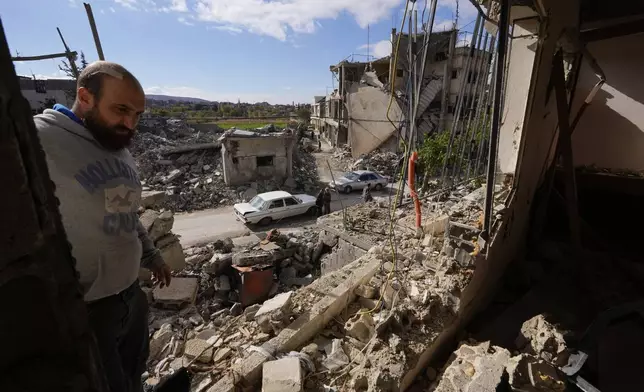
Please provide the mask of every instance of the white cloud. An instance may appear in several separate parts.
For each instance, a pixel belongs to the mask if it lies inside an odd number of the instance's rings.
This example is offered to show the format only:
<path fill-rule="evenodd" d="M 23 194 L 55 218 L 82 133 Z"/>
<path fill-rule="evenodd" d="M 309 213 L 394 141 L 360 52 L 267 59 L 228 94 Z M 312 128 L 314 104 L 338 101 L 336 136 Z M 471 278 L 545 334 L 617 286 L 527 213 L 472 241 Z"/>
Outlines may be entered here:
<path fill-rule="evenodd" d="M 303 103 L 307 103 L 311 101 L 314 94 L 310 94 L 299 91 L 285 91 L 281 94 L 272 93 L 268 94 L 264 93 L 248 93 L 228 92 L 219 92 L 215 93 L 206 91 L 196 88 L 185 86 L 153 86 L 155 87 L 144 88 L 145 94 L 155 94 L 199 98 L 212 101 L 229 102 L 237 102 L 238 99 L 244 102 L 254 103 L 259 102 L 268 102 L 272 104 L 291 104 L 293 101 Z"/>
<path fill-rule="evenodd" d="M 138 10 L 137 5 L 137 0 L 113 0 L 116 2 L 115 3 L 119 4 L 124 7 L 133 10 Z"/>
<path fill-rule="evenodd" d="M 170 7 L 170 10 L 178 12 L 186 12 L 188 11 L 187 2 L 186 0 L 172 0 L 172 3 Z"/>
<path fill-rule="evenodd" d="M 452 20 L 445 20 L 443 21 L 435 21 L 433 28 L 433 32 L 439 32 L 448 31 L 454 28 L 454 21 Z"/>
<path fill-rule="evenodd" d="M 209 30 L 214 29 L 227 32 L 233 34 L 239 34 L 243 32 L 243 30 L 239 28 L 232 26 L 208 26 L 207 29 Z"/>
<path fill-rule="evenodd" d="M 189 21 L 184 17 L 179 17 L 178 20 L 179 22 L 188 26 L 194 26 L 194 23 L 193 23 Z"/>
<path fill-rule="evenodd" d="M 451 12 L 451 18 L 449 18 L 450 21 L 455 19 L 456 15 L 457 6 L 458 4 L 458 18 L 459 16 L 458 27 L 460 28 L 469 23 L 473 21 L 476 17 L 478 13 L 476 9 L 469 0 L 438 0 L 438 11 L 444 11 Z"/>
<path fill-rule="evenodd" d="M 368 50 L 370 55 L 376 58 L 380 58 L 391 55 L 392 51 L 392 43 L 388 40 L 383 40 L 378 42 L 369 44 L 362 45 L 357 49 L 366 51 Z"/>
<path fill-rule="evenodd" d="M 117 12 L 116 11 L 113 7 L 110 7 L 109 10 L 113 13 Z"/>
<path fill-rule="evenodd" d="M 368 24 L 377 22 L 389 16 L 392 9 L 400 5 L 401 0 L 271 0 L 197 0 L 196 7 L 197 19 L 207 22 L 211 22 L 223 26 L 232 27 L 244 30 L 260 35 L 270 36 L 285 41 L 290 33 L 314 33 L 319 26 L 319 20 L 326 19 L 334 19 L 344 12 L 352 15 L 360 27 L 366 28 Z"/>

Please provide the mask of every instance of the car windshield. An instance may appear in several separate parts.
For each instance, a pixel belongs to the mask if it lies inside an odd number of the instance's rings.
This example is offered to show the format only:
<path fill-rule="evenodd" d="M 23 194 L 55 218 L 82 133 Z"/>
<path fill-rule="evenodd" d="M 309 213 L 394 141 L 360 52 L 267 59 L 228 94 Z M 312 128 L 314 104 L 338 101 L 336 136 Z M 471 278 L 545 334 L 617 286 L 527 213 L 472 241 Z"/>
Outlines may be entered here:
<path fill-rule="evenodd" d="M 249 203 L 252 207 L 259 210 L 263 206 L 264 202 L 266 201 L 259 196 L 255 196 Z"/>
<path fill-rule="evenodd" d="M 358 179 L 359 177 L 359 175 L 353 172 L 348 172 L 344 174 L 343 177 L 349 180 L 351 180 L 353 181 Z"/>

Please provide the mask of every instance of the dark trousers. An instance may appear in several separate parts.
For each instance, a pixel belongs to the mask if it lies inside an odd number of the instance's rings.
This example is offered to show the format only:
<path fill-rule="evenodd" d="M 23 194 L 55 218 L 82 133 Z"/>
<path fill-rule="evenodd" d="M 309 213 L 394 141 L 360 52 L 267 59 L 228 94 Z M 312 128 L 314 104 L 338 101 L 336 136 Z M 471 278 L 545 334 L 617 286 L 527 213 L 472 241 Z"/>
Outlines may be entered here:
<path fill-rule="evenodd" d="M 141 376 L 145 369 L 149 352 L 148 329 L 148 305 L 147 298 L 136 281 L 131 286 L 119 293 L 87 304 L 90 325 L 96 338 L 105 374 L 112 392 L 139 392 L 143 391 Z"/>
<path fill-rule="evenodd" d="M 330 202 L 328 203 L 325 202 L 323 208 L 323 215 L 326 215 L 330 213 Z"/>

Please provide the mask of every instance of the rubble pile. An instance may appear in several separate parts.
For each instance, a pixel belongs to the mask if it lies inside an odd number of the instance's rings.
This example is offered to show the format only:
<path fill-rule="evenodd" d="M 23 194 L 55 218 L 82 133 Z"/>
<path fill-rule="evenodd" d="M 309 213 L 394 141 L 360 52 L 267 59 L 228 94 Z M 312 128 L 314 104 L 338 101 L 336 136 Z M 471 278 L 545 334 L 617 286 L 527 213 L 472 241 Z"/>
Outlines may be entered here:
<path fill-rule="evenodd" d="M 131 145 L 130 149 L 137 163 L 141 180 L 146 190 L 164 191 L 168 196 L 159 207 L 176 211 L 189 211 L 216 207 L 249 200 L 254 194 L 281 189 L 282 184 L 272 180 L 259 181 L 243 186 L 232 188 L 227 186 L 224 181 L 219 138 L 222 133 L 214 132 L 196 132 L 184 120 L 173 118 L 164 121 L 157 118 L 150 118 L 140 128 Z M 294 184 L 283 184 L 288 188 L 312 193 L 317 187 L 317 172 L 314 158 L 300 145 L 294 155 L 293 169 L 294 173 Z M 264 133 L 274 132 L 277 130 L 272 124 L 266 127 L 258 128 L 255 132 Z"/>
<path fill-rule="evenodd" d="M 489 341 L 478 344 L 474 341 L 463 343 L 452 355 L 438 379 L 428 390 L 435 392 L 443 392 L 459 390 L 468 390 L 486 392 L 496 391 L 505 386 L 503 390 L 522 391 L 561 392 L 566 390 L 565 374 L 559 369 L 568 364 L 570 352 L 567 348 L 560 331 L 546 320 L 543 315 L 537 315 L 523 324 L 512 355 L 508 349 L 491 345 Z M 508 380 L 502 379 L 505 371 L 509 376 Z"/>
<path fill-rule="evenodd" d="M 376 150 L 366 155 L 361 157 L 352 163 L 348 168 L 350 170 L 367 170 L 374 171 L 393 180 L 397 180 L 397 178 L 400 174 L 400 168 L 399 163 L 402 157 L 395 153 L 387 151 Z"/>
<path fill-rule="evenodd" d="M 301 299 L 295 301 L 297 290 L 312 283 L 319 272 L 319 260 L 322 254 L 332 250 L 319 242 L 317 230 L 306 229 L 286 235 L 274 230 L 269 232 L 264 240 L 252 235 L 233 240 L 229 239 L 214 242 L 205 246 L 185 249 L 185 268 L 178 273 L 169 289 L 175 289 L 172 293 L 155 289 L 152 295 L 150 329 L 152 333 L 146 385 L 151 387 L 157 384 L 160 380 L 196 358 L 193 371 L 207 368 L 209 372 L 201 373 L 193 381 L 193 390 L 212 384 L 233 364 L 241 361 L 265 342 L 275 336 L 301 313 L 307 310 Z M 263 295 L 252 297 L 260 291 Z"/>

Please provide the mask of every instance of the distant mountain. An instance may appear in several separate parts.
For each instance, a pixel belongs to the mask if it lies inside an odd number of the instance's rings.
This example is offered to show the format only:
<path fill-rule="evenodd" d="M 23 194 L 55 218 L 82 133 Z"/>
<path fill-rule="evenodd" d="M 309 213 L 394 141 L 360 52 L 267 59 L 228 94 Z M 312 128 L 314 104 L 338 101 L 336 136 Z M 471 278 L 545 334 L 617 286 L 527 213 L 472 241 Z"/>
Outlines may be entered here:
<path fill-rule="evenodd" d="M 183 97 L 163 95 L 151 94 L 146 94 L 146 98 L 151 100 L 164 101 L 174 101 L 192 103 L 208 103 L 212 101 L 210 101 L 198 98 L 188 97 Z"/>

